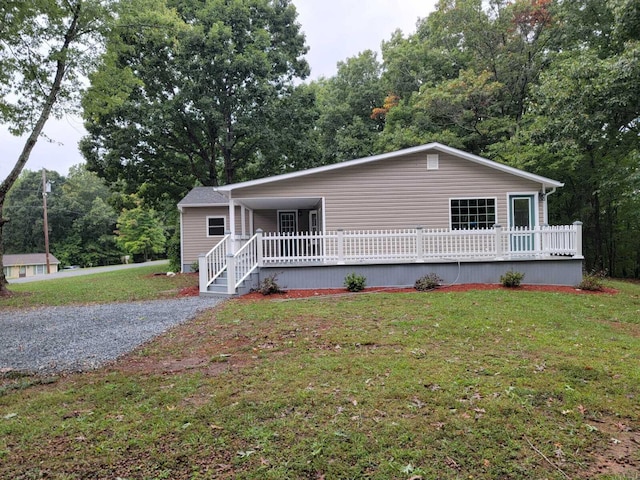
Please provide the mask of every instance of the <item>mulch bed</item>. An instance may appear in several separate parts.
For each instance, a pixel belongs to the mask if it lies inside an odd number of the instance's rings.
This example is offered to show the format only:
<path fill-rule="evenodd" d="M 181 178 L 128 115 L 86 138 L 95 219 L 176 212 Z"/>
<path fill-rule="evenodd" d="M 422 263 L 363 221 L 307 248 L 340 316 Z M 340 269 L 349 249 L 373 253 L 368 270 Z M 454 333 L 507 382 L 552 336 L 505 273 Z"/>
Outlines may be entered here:
<path fill-rule="evenodd" d="M 252 292 L 238 297 L 243 300 L 286 299 L 304 298 L 337 295 L 355 295 L 362 293 L 414 293 L 417 291 L 413 288 L 372 287 L 364 289 L 362 292 L 356 293 L 352 293 L 343 288 L 331 289 L 298 289 L 288 290 L 283 293 L 270 295 L 266 296 L 258 292 Z M 515 290 L 527 291 L 549 292 L 571 294 L 616 294 L 617 290 L 609 288 L 604 288 L 600 291 L 588 291 L 569 286 L 539 285 L 522 285 Z M 484 284 L 477 283 L 473 284 L 463 284 L 441 287 L 429 292 L 464 292 L 474 290 L 514 290 L 513 288 L 508 288 L 498 284 Z"/>

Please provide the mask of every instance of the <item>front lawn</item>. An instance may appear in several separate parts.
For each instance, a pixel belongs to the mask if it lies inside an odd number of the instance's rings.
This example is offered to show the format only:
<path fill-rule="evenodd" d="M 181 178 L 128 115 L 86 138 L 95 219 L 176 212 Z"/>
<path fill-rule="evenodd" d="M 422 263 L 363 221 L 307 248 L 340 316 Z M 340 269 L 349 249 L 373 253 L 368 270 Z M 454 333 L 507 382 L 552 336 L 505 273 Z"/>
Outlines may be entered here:
<path fill-rule="evenodd" d="M 50 379 L 5 375 L 0 398 L 0 478 L 89 478 L 158 479 L 242 478 L 261 479 L 305 478 L 316 479 L 370 478 L 375 479 L 562 479 L 571 478 L 638 479 L 640 473 L 640 288 L 637 284 L 608 283 L 620 293 L 595 295 L 502 290 L 460 292 L 384 293 L 288 300 L 231 300 L 99 371 Z"/>

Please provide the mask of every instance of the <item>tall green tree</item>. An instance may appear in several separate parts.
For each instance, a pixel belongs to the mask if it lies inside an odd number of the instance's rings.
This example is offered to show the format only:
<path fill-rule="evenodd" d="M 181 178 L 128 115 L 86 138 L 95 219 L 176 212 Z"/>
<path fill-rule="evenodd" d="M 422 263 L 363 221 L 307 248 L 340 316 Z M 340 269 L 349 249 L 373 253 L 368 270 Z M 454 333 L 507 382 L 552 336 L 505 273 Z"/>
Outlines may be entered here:
<path fill-rule="evenodd" d="M 302 56 L 308 51 L 296 20 L 296 10 L 289 0 L 198 0 L 192 1 L 134 0 L 125 4 L 119 14 L 119 24 L 109 42 L 97 73 L 90 77 L 91 85 L 83 100 L 85 124 L 89 134 L 82 142 L 82 151 L 91 169 L 110 181 L 125 180 L 130 193 L 145 185 L 145 195 L 150 198 L 165 195 L 177 199 L 195 184 L 216 185 L 234 181 L 245 167 L 258 159 L 259 152 L 269 146 L 278 129 L 275 105 L 290 93 L 293 80 L 307 76 L 308 66 Z M 129 28 L 131 24 L 145 26 Z"/>
<path fill-rule="evenodd" d="M 9 126 L 10 131 L 17 135 L 27 134 L 25 144 L 10 173 L 0 184 L 0 294 L 6 293 L 6 280 L 2 266 L 3 240 L 3 227 L 7 220 L 3 209 L 7 194 L 18 178 L 43 130 L 45 123 L 51 115 L 57 115 L 76 105 L 80 76 L 91 66 L 91 57 L 99 46 L 101 29 L 108 16 L 108 11 L 111 1 L 85 0 L 55 0 L 21 1 L 7 0 L 0 3 L 0 122 Z"/>
<path fill-rule="evenodd" d="M 135 256 L 140 256 L 146 261 L 150 259 L 152 255 L 161 253 L 165 250 L 166 240 L 163 226 L 154 210 L 140 205 L 135 208 L 123 211 L 118 218 L 117 225 L 117 236 L 116 241 L 124 251 Z"/>
<path fill-rule="evenodd" d="M 636 232 L 639 227 L 637 210 L 640 185 L 640 98 L 636 93 L 640 82 L 640 36 L 637 3 L 623 1 L 603 2 L 585 0 L 562 3 L 559 13 L 564 29 L 562 38 L 566 45 L 541 76 L 540 85 L 534 89 L 535 103 L 525 117 L 526 127 L 508 144 L 492 147 L 513 161 L 528 160 L 528 168 L 544 171 L 567 184 L 558 195 L 559 214 L 567 219 L 571 216 L 584 221 L 584 242 L 587 269 L 607 270 L 611 275 L 638 276 L 640 269 L 637 252 L 640 246 Z"/>
<path fill-rule="evenodd" d="M 373 109 L 383 104 L 386 93 L 381 80 L 382 67 L 378 61 L 376 53 L 369 49 L 357 55 L 338 63 L 338 70 L 336 76 L 318 81 L 318 106 L 320 115 L 316 124 L 319 131 L 322 154 L 322 163 L 327 164 L 362 157 L 376 153 L 375 139 L 384 127 L 384 121 L 378 117 L 372 117 Z"/>

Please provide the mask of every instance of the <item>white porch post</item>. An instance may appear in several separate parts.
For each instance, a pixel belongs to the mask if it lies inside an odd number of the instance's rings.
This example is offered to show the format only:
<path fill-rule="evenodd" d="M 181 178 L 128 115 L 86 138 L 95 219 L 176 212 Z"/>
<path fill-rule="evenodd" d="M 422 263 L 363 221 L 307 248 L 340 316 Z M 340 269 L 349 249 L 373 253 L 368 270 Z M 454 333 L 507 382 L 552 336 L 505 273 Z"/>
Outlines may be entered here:
<path fill-rule="evenodd" d="M 496 253 L 496 259 L 503 259 L 503 254 L 504 256 L 502 245 L 502 226 L 498 224 L 497 224 L 495 225 L 494 226 L 495 235 Z"/>
<path fill-rule="evenodd" d="M 344 230 L 342 229 L 338 229 L 337 232 L 337 242 L 338 264 L 343 264 L 345 263 L 344 258 Z"/>
<path fill-rule="evenodd" d="M 416 229 L 416 257 L 417 257 L 416 261 L 420 263 L 424 262 L 424 231 L 422 226 L 418 226 Z"/>
<path fill-rule="evenodd" d="M 259 268 L 263 267 L 264 263 L 263 254 L 263 230 L 259 228 L 256 232 L 256 248 L 257 264 Z"/>
<path fill-rule="evenodd" d="M 583 241 L 582 237 L 583 223 L 579 221 L 575 221 L 573 224 L 576 230 L 576 253 L 573 258 L 584 258 L 582 248 L 583 250 Z"/>
<path fill-rule="evenodd" d="M 208 269 L 206 255 L 204 254 L 200 254 L 198 259 L 199 267 L 199 290 L 202 294 L 202 292 L 207 292 L 207 284 L 209 280 L 208 277 Z"/>
<path fill-rule="evenodd" d="M 241 234 L 243 239 L 247 238 L 246 237 L 246 209 L 244 205 L 241 205 Z"/>
<path fill-rule="evenodd" d="M 235 243 L 236 239 L 235 215 L 235 204 L 234 200 L 230 198 L 229 201 L 229 230 L 231 234 L 230 251 L 230 253 L 235 253 L 236 249 Z"/>
<path fill-rule="evenodd" d="M 231 295 L 235 294 L 236 274 L 236 258 L 232 253 L 227 256 L 227 283 L 228 281 L 227 289 L 227 293 Z"/>

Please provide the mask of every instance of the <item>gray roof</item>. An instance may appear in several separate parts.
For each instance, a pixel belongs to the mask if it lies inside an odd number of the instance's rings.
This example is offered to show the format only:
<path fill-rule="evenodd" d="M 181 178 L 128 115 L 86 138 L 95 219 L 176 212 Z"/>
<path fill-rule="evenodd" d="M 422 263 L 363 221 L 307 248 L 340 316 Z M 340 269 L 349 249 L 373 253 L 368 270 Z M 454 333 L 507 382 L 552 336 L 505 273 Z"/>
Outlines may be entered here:
<path fill-rule="evenodd" d="M 178 207 L 196 207 L 201 206 L 224 205 L 228 205 L 228 198 L 224 195 L 214 190 L 214 187 L 195 187 L 178 203 Z"/>
<path fill-rule="evenodd" d="M 46 265 L 46 253 L 33 253 L 31 254 L 7 254 L 3 255 L 3 265 L 7 266 Z M 59 264 L 60 262 L 51 254 L 49 254 L 49 264 Z"/>

